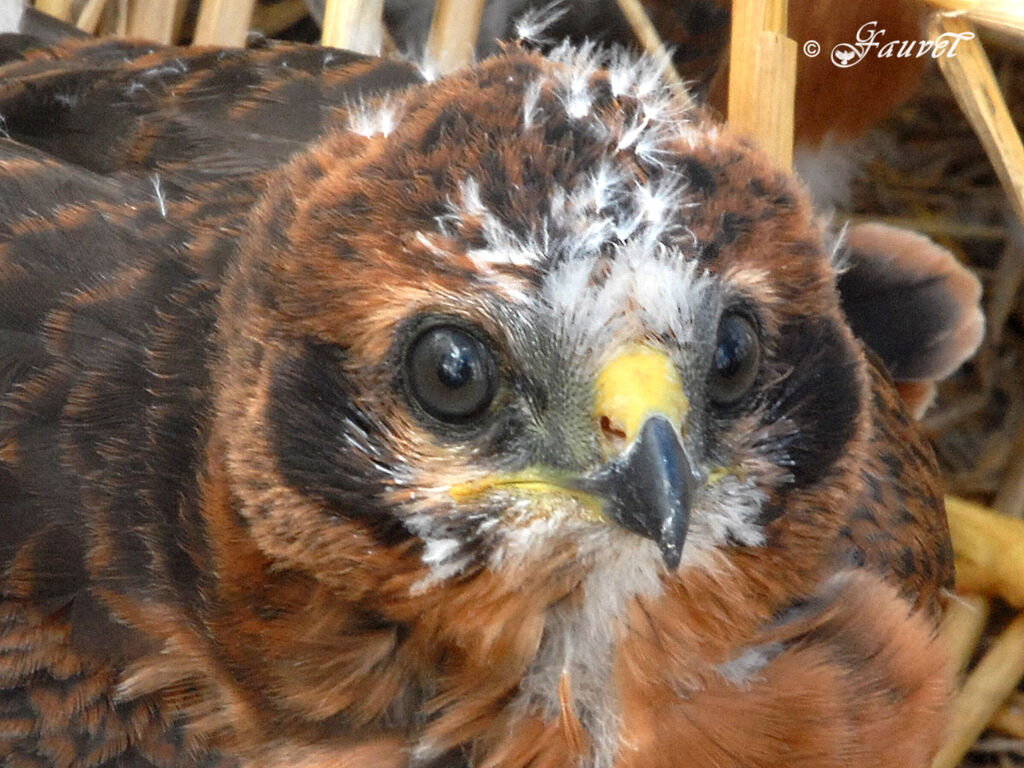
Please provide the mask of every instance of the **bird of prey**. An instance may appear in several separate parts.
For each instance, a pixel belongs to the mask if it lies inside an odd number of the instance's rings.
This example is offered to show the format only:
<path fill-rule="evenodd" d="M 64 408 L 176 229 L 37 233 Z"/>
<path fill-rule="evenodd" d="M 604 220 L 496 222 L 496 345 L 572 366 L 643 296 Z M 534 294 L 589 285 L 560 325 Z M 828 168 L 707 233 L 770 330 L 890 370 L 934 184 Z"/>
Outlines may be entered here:
<path fill-rule="evenodd" d="M 941 738 L 951 684 L 936 628 L 953 570 L 935 459 L 893 384 L 909 381 L 911 396 L 957 366 L 979 341 L 978 283 L 930 240 L 877 225 L 856 226 L 836 240 L 815 214 L 800 183 L 661 81 L 659 65 L 621 50 L 562 46 L 546 57 L 520 46 L 439 79 L 427 80 L 416 66 L 312 46 L 266 43 L 251 49 L 178 48 L 115 40 L 53 42 L 12 34 L 0 38 L 0 764 L 14 768 L 830 768 L 926 767 Z"/>

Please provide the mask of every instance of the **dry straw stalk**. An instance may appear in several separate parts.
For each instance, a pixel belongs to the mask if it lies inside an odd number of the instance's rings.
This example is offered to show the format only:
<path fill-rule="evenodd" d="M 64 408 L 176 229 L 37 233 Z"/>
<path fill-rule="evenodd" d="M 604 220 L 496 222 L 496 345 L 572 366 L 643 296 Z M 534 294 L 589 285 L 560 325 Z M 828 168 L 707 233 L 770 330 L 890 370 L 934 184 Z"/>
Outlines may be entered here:
<path fill-rule="evenodd" d="M 38 11 L 42 12 L 66 22 L 72 22 L 72 12 L 73 0 L 36 0 L 35 7 Z"/>
<path fill-rule="evenodd" d="M 200 6 L 194 39 L 196 45 L 210 45 L 239 46 L 244 45 L 249 31 L 256 0 L 203 0 Z"/>
<path fill-rule="evenodd" d="M 272 36 L 294 25 L 308 15 L 308 9 L 303 0 L 283 0 L 272 5 L 257 5 L 252 18 L 252 27 L 265 35 Z"/>
<path fill-rule="evenodd" d="M 129 6 L 128 27 L 129 36 L 166 44 L 175 43 L 186 8 L 186 0 L 134 0 Z"/>
<path fill-rule="evenodd" d="M 990 649 L 967 679 L 954 700 L 950 732 L 946 743 L 935 758 L 932 768 L 955 768 L 983 731 L 1004 702 L 1016 687 L 1024 674 L 1024 616 L 1018 616 L 994 641 Z"/>
<path fill-rule="evenodd" d="M 734 0 L 730 58 L 728 114 L 729 123 L 739 130 L 755 137 L 771 156 L 782 166 L 788 169 L 792 166 L 793 150 L 793 128 L 797 54 L 796 42 L 787 37 L 788 17 L 786 0 Z"/>
<path fill-rule="evenodd" d="M 380 55 L 384 38 L 383 31 L 383 0 L 327 0 L 325 11 L 322 35 L 322 41 L 324 45 L 342 48 L 370 55 Z"/>
<path fill-rule="evenodd" d="M 429 66 L 442 75 L 472 63 L 484 8 L 485 0 L 437 0 L 426 48 L 427 59 Z"/>
<path fill-rule="evenodd" d="M 1024 223 L 1024 148 L 987 57 L 971 24 L 961 16 L 939 14 L 931 20 L 929 27 L 933 40 L 944 34 L 952 34 L 961 37 L 954 56 L 943 55 L 938 57 L 940 68 L 962 109 L 975 130 L 999 177 L 1016 215 Z"/>
<path fill-rule="evenodd" d="M 87 0 L 81 11 L 75 23 L 78 29 L 93 35 L 98 31 L 100 22 L 107 5 L 107 0 Z"/>
<path fill-rule="evenodd" d="M 1024 36 L 1024 4 L 1019 0 L 925 0 L 931 5 L 943 11 L 961 14 L 970 22 L 1016 36 Z"/>
<path fill-rule="evenodd" d="M 986 626 L 990 613 L 991 605 L 988 599 L 982 596 L 971 595 L 956 598 L 951 601 L 944 616 L 941 633 L 949 653 L 951 667 L 955 674 L 960 674 L 967 666 L 974 654 Z"/>
<path fill-rule="evenodd" d="M 997 594 L 1012 606 L 1024 609 L 1024 521 L 996 513 L 981 506 L 955 497 L 947 497 L 946 506 L 956 559 L 957 582 L 959 589 L 967 593 Z"/>

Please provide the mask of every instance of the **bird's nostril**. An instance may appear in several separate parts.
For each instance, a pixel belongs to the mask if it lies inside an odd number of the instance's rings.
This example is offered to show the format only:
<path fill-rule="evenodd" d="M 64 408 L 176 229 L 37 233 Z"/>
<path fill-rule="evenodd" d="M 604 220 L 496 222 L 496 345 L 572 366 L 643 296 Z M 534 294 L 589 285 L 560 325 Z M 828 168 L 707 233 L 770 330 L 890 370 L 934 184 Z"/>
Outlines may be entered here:
<path fill-rule="evenodd" d="M 624 426 L 619 421 L 603 414 L 600 418 L 601 440 L 604 452 L 607 457 L 619 454 L 626 447 L 627 439 L 627 434 Z"/>
<path fill-rule="evenodd" d="M 601 416 L 600 421 L 601 429 L 604 436 L 609 440 L 624 441 L 626 437 L 625 429 L 617 422 L 607 416 Z"/>

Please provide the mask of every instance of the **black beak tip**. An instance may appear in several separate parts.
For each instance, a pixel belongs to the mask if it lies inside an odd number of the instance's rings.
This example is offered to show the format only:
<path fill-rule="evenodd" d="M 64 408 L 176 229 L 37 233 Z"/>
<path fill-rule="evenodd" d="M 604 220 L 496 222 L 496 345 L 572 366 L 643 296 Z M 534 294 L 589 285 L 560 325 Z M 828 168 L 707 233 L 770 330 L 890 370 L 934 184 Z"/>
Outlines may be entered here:
<path fill-rule="evenodd" d="M 664 563 L 670 570 L 675 571 L 679 565 L 689 526 L 689 508 L 680 506 L 667 512 L 663 520 L 660 535 L 656 538 Z"/>
<path fill-rule="evenodd" d="M 644 424 L 636 442 L 628 453 L 605 468 L 598 485 L 610 501 L 610 516 L 625 528 L 656 541 L 666 567 L 673 571 L 678 568 L 690 521 L 690 511 L 695 481 L 690 464 L 674 427 L 665 418 L 653 417 Z"/>
<path fill-rule="evenodd" d="M 669 570 L 674 572 L 680 566 L 682 552 L 681 548 L 673 543 L 662 541 L 659 545 L 664 563 Z"/>

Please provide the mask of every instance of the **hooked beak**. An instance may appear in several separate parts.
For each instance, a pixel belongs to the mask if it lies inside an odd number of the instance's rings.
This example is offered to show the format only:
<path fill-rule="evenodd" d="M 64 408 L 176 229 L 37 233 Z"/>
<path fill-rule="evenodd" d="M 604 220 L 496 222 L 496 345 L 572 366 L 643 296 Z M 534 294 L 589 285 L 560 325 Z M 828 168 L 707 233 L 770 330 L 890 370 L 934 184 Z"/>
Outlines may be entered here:
<path fill-rule="evenodd" d="M 605 512 L 615 522 L 629 530 L 654 540 L 660 548 L 666 566 L 674 570 L 679 565 L 689 525 L 692 500 L 699 479 L 682 443 L 681 432 L 689 407 L 681 379 L 674 363 L 663 351 L 645 346 L 629 346 L 607 364 L 598 376 L 595 412 L 605 434 L 605 451 L 611 460 L 592 474 L 579 480 L 579 489 L 602 497 L 605 501 Z"/>
<path fill-rule="evenodd" d="M 601 429 L 605 463 L 588 475 L 569 477 L 540 467 L 505 475 L 495 475 L 453 486 L 450 493 L 457 501 L 493 490 L 513 490 L 523 493 L 553 494 L 570 493 L 599 519 L 608 519 L 628 530 L 657 542 L 666 566 L 674 571 L 679 566 L 688 529 L 694 491 L 702 480 L 686 452 L 681 436 L 689 406 L 676 365 L 663 350 L 632 344 L 619 352 L 601 371 L 597 380 L 594 416 Z"/>
<path fill-rule="evenodd" d="M 673 570 L 678 567 L 689 526 L 692 498 L 698 481 L 675 427 L 664 416 L 653 416 L 644 422 L 636 439 L 619 458 L 605 465 L 596 472 L 578 481 L 578 489 L 604 498 L 606 515 L 624 528 L 656 541 L 666 566 Z"/>

